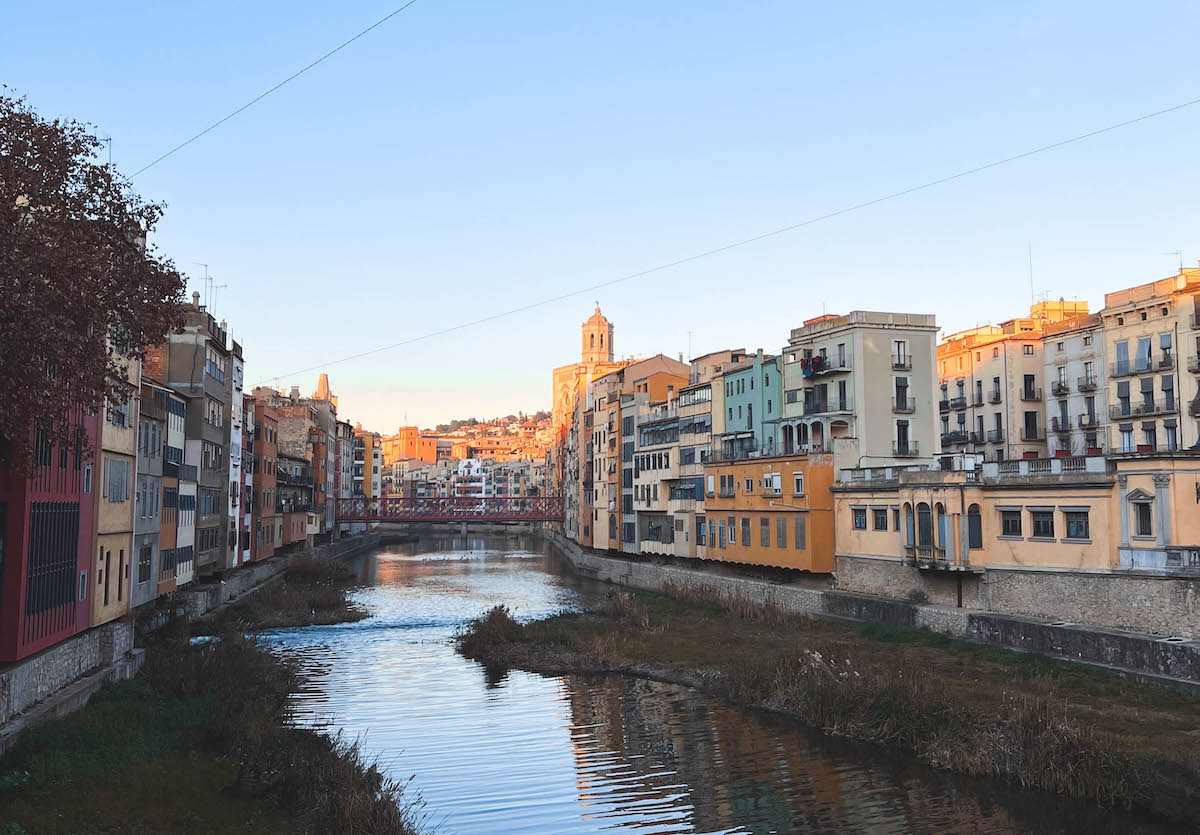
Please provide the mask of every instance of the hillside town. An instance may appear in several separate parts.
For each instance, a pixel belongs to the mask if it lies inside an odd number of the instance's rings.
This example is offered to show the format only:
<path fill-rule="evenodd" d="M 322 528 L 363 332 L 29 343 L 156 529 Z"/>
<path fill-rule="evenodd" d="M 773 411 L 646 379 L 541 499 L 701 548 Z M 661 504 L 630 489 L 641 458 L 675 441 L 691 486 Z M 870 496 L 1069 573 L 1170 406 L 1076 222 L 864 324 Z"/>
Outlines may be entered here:
<path fill-rule="evenodd" d="M 597 308 L 581 329 L 581 361 L 553 370 L 555 444 L 548 465 L 555 491 L 564 495 L 566 536 L 582 546 L 613 552 L 792 570 L 830 579 L 839 590 L 1180 634 L 1192 623 L 1186 588 L 1168 582 L 1200 573 L 1200 268 L 1194 266 L 1162 279 L 1108 292 L 1098 312 L 1082 301 L 1044 300 L 1002 322 L 940 337 L 935 314 L 857 310 L 800 320 L 780 347 L 713 351 L 684 362 L 663 355 L 633 360 L 614 359 L 614 327 Z"/>

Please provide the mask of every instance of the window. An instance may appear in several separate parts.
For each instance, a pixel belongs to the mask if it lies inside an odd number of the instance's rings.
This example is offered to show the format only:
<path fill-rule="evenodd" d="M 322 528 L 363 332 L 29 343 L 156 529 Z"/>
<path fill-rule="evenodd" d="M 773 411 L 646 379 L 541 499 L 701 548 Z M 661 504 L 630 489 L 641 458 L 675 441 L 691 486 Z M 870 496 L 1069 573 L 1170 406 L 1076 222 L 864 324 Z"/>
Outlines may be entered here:
<path fill-rule="evenodd" d="M 1141 537 L 1149 537 L 1153 536 L 1152 516 L 1152 508 L 1150 502 L 1137 502 L 1134 504 L 1135 514 L 1135 535 Z"/>
<path fill-rule="evenodd" d="M 900 509 L 897 507 L 892 508 L 892 517 L 893 527 L 896 531 L 900 531 Z"/>
<path fill-rule="evenodd" d="M 1056 343 L 1056 352 L 1063 352 L 1065 348 L 1065 344 L 1062 340 Z"/>
<path fill-rule="evenodd" d="M 806 550 L 806 517 L 802 514 L 795 516 L 794 542 L 796 550 Z"/>
<path fill-rule="evenodd" d="M 776 518 L 776 543 L 777 547 L 783 549 L 787 547 L 787 521 L 786 517 L 780 516 Z"/>
<path fill-rule="evenodd" d="M 1093 339 L 1092 335 L 1088 334 L 1083 336 L 1082 341 L 1083 346 L 1091 346 L 1093 343 Z"/>
<path fill-rule="evenodd" d="M 1034 356 L 1034 348 L 1032 344 L 1024 344 L 1023 347 L 1023 354 L 1027 356 Z"/>
<path fill-rule="evenodd" d="M 968 549 L 982 549 L 982 528 L 981 511 L 978 504 L 972 504 L 968 510 Z"/>
<path fill-rule="evenodd" d="M 793 495 L 798 496 L 804 496 L 804 472 L 793 472 Z"/>
<path fill-rule="evenodd" d="M 754 483 L 754 478 L 745 478 L 745 493 L 749 494 L 753 493 Z"/>
<path fill-rule="evenodd" d="M 206 397 L 205 412 L 205 422 L 214 427 L 222 427 L 224 422 L 223 415 L 223 404 L 219 401 L 211 397 Z"/>
<path fill-rule="evenodd" d="M 138 566 L 138 583 L 144 583 L 150 581 L 153 546 L 149 543 L 143 543 L 140 547 L 139 551 Z"/>
<path fill-rule="evenodd" d="M 751 525 L 751 521 L 747 516 L 740 519 L 741 531 L 741 540 L 744 547 L 750 547 Z"/>
<path fill-rule="evenodd" d="M 865 508 L 852 508 L 853 526 L 854 530 L 867 530 L 867 514 Z"/>
<path fill-rule="evenodd" d="M 879 531 L 886 531 L 888 528 L 888 517 L 887 510 L 882 508 L 877 508 L 873 510 L 873 529 Z"/>
<path fill-rule="evenodd" d="M 1018 537 L 1022 536 L 1022 512 L 1019 510 L 1001 510 L 1002 535 L 1010 537 Z"/>
<path fill-rule="evenodd" d="M 1031 511 L 1032 527 L 1032 536 L 1035 538 L 1054 538 L 1054 512 L 1051 510 L 1035 510 Z"/>
<path fill-rule="evenodd" d="M 126 460 L 113 458 L 106 458 L 105 463 L 105 499 L 111 503 L 122 503 L 128 501 L 130 497 L 130 462 Z"/>
<path fill-rule="evenodd" d="M 769 518 L 764 516 L 765 517 L 760 517 L 760 546 L 764 548 L 770 548 L 771 540 L 770 522 Z"/>
<path fill-rule="evenodd" d="M 728 535 L 729 543 L 736 545 L 737 543 L 737 522 L 735 517 L 730 516 L 728 519 Z M 748 542 L 744 542 L 743 544 L 748 544 Z"/>
<path fill-rule="evenodd" d="M 1065 511 L 1064 514 L 1066 526 L 1066 538 L 1071 539 L 1090 539 L 1089 516 L 1086 510 L 1080 511 Z"/>
<path fill-rule="evenodd" d="M 993 347 L 992 353 L 992 357 L 994 358 L 998 358 L 999 356 L 999 347 Z"/>

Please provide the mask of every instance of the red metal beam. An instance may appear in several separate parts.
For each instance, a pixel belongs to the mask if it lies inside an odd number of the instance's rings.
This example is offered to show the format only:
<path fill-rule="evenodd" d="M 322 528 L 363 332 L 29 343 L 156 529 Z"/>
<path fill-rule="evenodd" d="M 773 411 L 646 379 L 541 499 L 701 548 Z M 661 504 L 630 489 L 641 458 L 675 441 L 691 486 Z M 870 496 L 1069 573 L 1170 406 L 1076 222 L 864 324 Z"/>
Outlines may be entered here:
<path fill-rule="evenodd" d="M 481 522 L 562 521 L 564 516 L 563 496 L 507 497 L 432 497 L 428 498 L 400 497 L 339 499 L 337 503 L 337 518 L 339 522 Z"/>

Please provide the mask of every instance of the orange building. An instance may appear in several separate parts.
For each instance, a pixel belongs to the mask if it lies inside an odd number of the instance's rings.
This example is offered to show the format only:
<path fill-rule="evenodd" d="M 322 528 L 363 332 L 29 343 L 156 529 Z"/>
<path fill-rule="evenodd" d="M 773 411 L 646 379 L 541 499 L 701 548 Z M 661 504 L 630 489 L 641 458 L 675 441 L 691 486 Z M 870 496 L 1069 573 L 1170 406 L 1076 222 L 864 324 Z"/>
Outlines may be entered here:
<path fill-rule="evenodd" d="M 834 479 L 833 455 L 815 454 L 769 457 L 729 461 L 714 461 L 706 467 L 704 532 L 707 558 L 716 560 L 827 573 L 834 570 L 833 499 L 831 489 Z"/>

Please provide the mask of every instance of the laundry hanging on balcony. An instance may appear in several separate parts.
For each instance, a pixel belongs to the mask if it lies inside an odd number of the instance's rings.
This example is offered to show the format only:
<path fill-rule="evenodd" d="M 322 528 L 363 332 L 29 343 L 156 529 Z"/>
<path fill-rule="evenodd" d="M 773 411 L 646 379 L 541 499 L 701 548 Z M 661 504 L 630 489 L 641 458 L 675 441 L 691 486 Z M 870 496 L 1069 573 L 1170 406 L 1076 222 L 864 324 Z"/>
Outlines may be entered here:
<path fill-rule="evenodd" d="M 817 373 L 819 373 L 825 369 L 827 365 L 827 358 L 818 354 L 817 356 L 801 358 L 800 362 L 802 375 L 804 377 L 810 377 Z"/>

